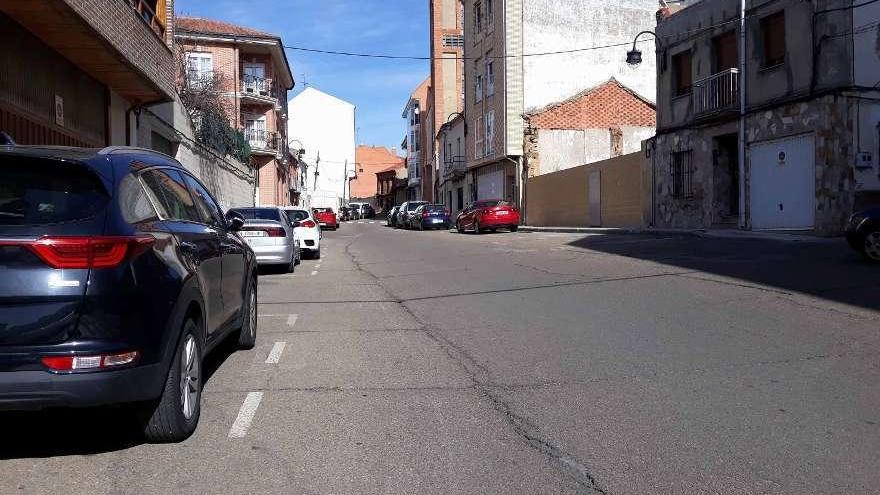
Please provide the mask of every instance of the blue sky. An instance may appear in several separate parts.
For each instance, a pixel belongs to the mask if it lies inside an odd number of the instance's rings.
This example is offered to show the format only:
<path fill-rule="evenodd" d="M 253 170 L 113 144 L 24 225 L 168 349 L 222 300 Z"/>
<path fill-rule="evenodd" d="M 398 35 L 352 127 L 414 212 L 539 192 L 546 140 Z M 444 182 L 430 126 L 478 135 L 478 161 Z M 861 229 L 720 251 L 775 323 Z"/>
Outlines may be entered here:
<path fill-rule="evenodd" d="M 217 19 L 279 34 L 285 44 L 328 50 L 427 56 L 429 52 L 428 25 L 428 2 L 416 0 L 175 0 L 177 15 L 190 15 Z M 353 58 L 288 50 L 287 54 L 292 66 L 297 85 L 291 97 L 309 85 L 355 104 L 357 108 L 358 143 L 399 147 L 405 131 L 401 113 L 409 95 L 429 74 L 429 62 Z"/>

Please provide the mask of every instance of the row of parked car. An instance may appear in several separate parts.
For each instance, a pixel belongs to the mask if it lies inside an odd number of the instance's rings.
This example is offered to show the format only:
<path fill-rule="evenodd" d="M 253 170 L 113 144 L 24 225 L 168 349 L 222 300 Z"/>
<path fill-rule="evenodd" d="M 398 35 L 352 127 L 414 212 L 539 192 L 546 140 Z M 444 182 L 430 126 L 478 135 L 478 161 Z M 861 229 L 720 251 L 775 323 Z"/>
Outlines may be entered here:
<path fill-rule="evenodd" d="M 304 255 L 320 259 L 322 230 L 313 210 L 291 207 L 222 208 L 205 186 L 174 159 L 153 151 L 121 147 L 101 149 L 0 145 L 0 326 L 0 411 L 125 404 L 124 416 L 139 424 L 147 441 L 179 441 L 191 435 L 199 421 L 205 355 L 229 337 L 242 349 L 253 348 L 257 339 L 258 267 L 269 264 L 292 272 Z"/>
<path fill-rule="evenodd" d="M 512 203 L 502 200 L 481 200 L 468 205 L 453 219 L 445 205 L 433 204 L 423 201 L 410 201 L 394 207 L 389 212 L 385 224 L 391 227 L 416 230 L 427 230 L 439 228 L 447 230 L 454 226 L 455 230 L 460 233 L 468 231 L 479 233 L 504 229 L 513 232 L 517 232 L 520 222 L 520 212 Z"/>

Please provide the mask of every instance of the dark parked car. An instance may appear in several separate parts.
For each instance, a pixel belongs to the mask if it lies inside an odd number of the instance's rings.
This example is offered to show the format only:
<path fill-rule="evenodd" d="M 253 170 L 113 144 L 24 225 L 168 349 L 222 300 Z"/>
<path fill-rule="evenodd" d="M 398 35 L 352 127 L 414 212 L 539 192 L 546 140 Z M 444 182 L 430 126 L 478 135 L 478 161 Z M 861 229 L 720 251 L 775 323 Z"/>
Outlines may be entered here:
<path fill-rule="evenodd" d="M 402 204 L 397 214 L 396 219 L 395 226 L 399 228 L 410 228 L 410 224 L 411 216 L 418 207 L 428 203 L 424 201 L 409 201 Z"/>
<path fill-rule="evenodd" d="M 395 206 L 387 213 L 386 220 L 386 225 L 389 226 L 395 226 L 397 212 L 399 211 L 399 206 Z"/>
<path fill-rule="evenodd" d="M 434 204 L 425 204 L 416 209 L 410 219 L 410 228 L 415 229 L 422 230 L 437 229 L 435 228 L 449 229 L 450 225 L 450 216 L 449 212 L 444 205 Z"/>
<path fill-rule="evenodd" d="M 877 207 L 853 214 L 849 220 L 846 229 L 846 237 L 851 247 L 860 253 L 867 259 L 876 263 L 880 263 L 880 207 Z"/>
<path fill-rule="evenodd" d="M 351 212 L 350 208 L 344 206 L 339 208 L 338 220 L 341 222 L 342 221 L 349 221 L 351 218 Z"/>
<path fill-rule="evenodd" d="M 459 213 L 455 223 L 457 232 L 462 233 L 467 229 L 471 229 L 478 234 L 488 230 L 493 232 L 499 229 L 507 229 L 512 232 L 517 232 L 520 221 L 520 212 L 512 203 L 502 200 L 482 200 L 469 205 Z"/>
<path fill-rule="evenodd" d="M 360 204 L 360 217 L 366 219 L 372 219 L 376 217 L 376 212 L 372 205 L 366 203 Z"/>
<path fill-rule="evenodd" d="M 228 335 L 235 334 L 241 348 L 253 348 L 257 329 L 257 267 L 254 253 L 238 235 L 244 219 L 224 213 L 206 188 L 171 157 L 150 151 L 117 147 L 100 150 L 14 146 L 0 146 L 0 351 L 0 409 L 35 409 L 133 403 L 148 441 L 179 441 L 191 435 L 199 419 L 204 356 Z"/>

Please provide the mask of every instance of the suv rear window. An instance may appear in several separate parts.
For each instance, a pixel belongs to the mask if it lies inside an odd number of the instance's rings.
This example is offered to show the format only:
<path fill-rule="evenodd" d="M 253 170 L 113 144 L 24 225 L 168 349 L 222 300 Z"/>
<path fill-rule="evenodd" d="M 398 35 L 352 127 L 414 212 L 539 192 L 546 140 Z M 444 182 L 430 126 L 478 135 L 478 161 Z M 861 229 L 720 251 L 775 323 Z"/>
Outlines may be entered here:
<path fill-rule="evenodd" d="M 84 219 L 92 216 L 105 207 L 110 198 L 99 178 L 84 166 L 68 164 L 45 160 L 6 158 L 0 158 L 0 225 L 44 225 Z"/>
<path fill-rule="evenodd" d="M 446 209 L 444 205 L 427 205 L 429 206 L 425 206 L 425 210 L 431 212 L 445 212 L 445 208 Z"/>
<path fill-rule="evenodd" d="M 304 210 L 286 210 L 286 212 L 291 221 L 301 221 L 309 218 L 309 213 Z"/>
<path fill-rule="evenodd" d="M 278 209 L 260 208 L 243 208 L 241 209 L 234 209 L 233 211 L 240 213 L 246 220 L 267 220 L 282 221 Z"/>
<path fill-rule="evenodd" d="M 419 207 L 428 203 L 424 202 L 412 202 L 414 203 L 409 203 L 407 206 L 407 211 L 413 211 Z"/>

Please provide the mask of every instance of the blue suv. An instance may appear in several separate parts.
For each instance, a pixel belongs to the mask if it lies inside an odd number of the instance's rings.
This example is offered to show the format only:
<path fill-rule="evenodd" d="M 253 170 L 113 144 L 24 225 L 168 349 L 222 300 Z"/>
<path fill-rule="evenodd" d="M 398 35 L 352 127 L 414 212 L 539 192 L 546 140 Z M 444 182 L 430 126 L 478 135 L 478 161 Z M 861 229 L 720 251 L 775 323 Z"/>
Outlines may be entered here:
<path fill-rule="evenodd" d="M 149 150 L 115 147 L 101 150 L 0 145 L 0 285 L 0 409 L 11 410 L 135 403 L 146 440 L 160 442 L 181 441 L 195 430 L 200 414 L 204 356 L 228 335 L 235 334 L 241 349 L 254 347 L 257 327 L 257 267 L 254 254 L 238 234 L 244 219 L 224 213 L 205 187 L 172 158 Z"/>

